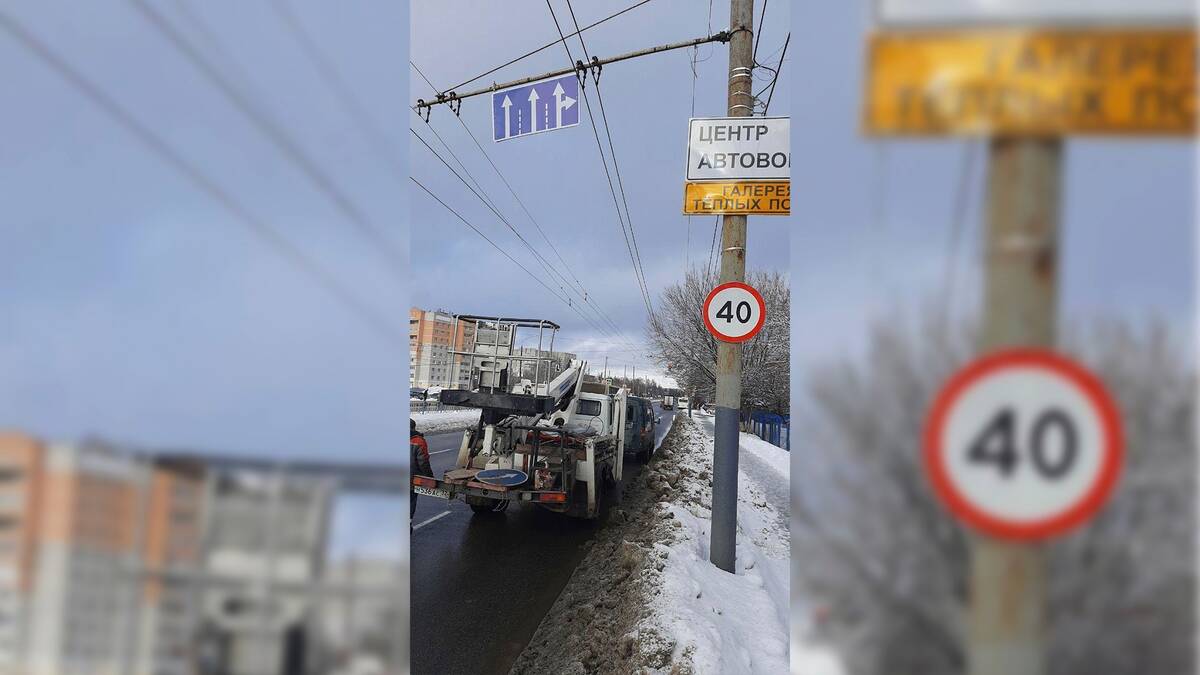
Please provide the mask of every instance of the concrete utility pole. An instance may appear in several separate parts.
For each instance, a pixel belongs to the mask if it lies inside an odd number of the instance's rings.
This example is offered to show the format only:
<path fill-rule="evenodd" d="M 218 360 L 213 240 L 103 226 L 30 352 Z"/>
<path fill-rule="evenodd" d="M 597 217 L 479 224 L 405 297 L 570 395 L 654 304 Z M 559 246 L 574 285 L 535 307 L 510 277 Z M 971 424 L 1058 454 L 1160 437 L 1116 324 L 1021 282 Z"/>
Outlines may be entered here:
<path fill-rule="evenodd" d="M 731 574 L 735 570 L 736 519 L 741 381 L 741 344 L 718 342 L 717 361 L 715 439 L 713 468 L 712 523 L 710 539 L 710 562 Z M 750 117 L 753 111 L 753 0 L 731 0 L 730 21 L 728 103 L 728 115 L 734 117 Z M 745 256 L 747 217 L 743 215 L 723 215 L 722 220 L 720 283 L 745 280 Z"/>
<path fill-rule="evenodd" d="M 1058 241 L 1062 139 L 995 138 L 991 141 L 987 192 L 984 314 L 980 350 L 984 353 L 1012 346 L 1054 347 L 1056 330 Z M 1043 675 L 1045 671 L 1045 627 L 1046 579 L 1044 551 L 1036 544 L 1002 542 L 978 534 L 973 538 L 970 565 L 968 655 L 969 675 Z"/>

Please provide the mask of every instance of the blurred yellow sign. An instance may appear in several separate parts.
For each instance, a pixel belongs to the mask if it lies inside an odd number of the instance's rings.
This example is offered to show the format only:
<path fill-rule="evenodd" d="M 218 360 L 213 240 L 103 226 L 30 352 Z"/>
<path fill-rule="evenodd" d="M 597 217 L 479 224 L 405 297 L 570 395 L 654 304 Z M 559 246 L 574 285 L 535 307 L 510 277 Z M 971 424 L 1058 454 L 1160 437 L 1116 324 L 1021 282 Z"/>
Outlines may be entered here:
<path fill-rule="evenodd" d="M 712 215 L 716 214 L 737 215 L 790 215 L 790 181 L 756 182 L 689 182 L 685 184 L 684 215 Z"/>
<path fill-rule="evenodd" d="M 1128 29 L 1028 30 L 994 29 L 889 32 L 872 35 L 869 46 L 863 117 L 864 131 L 878 135 L 1000 134 L 1027 135 L 1110 134 L 1190 135 L 1196 132 L 1196 31 L 1183 29 Z"/>

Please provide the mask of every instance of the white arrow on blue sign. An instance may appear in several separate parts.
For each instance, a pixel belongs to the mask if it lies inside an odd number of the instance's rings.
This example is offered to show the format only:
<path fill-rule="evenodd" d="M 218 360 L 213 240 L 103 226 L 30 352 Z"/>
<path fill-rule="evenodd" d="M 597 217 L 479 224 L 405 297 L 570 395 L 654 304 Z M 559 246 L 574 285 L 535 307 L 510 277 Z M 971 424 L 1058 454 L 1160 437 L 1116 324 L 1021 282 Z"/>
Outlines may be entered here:
<path fill-rule="evenodd" d="M 492 93 L 493 123 L 493 139 L 497 142 L 527 135 L 579 125 L 579 82 L 575 75 L 566 75 Z"/>

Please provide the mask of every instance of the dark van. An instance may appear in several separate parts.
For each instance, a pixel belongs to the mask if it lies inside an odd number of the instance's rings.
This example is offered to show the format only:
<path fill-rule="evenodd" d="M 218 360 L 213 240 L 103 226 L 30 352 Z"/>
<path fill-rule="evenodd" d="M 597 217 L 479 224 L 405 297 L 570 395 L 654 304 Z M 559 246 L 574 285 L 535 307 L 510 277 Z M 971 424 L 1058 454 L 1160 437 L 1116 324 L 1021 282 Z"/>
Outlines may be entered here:
<path fill-rule="evenodd" d="M 639 460 L 645 463 L 649 461 L 654 452 L 655 436 L 655 429 L 658 419 L 655 415 L 651 403 L 648 399 L 630 396 L 627 400 L 626 421 L 626 452 L 635 453 Z"/>

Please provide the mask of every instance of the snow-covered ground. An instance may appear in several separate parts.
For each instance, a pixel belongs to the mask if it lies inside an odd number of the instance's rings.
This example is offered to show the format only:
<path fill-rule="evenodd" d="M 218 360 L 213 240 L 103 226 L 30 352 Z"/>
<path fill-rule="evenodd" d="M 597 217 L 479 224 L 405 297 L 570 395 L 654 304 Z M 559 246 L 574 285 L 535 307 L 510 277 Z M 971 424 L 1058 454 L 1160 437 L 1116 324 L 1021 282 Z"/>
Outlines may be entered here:
<path fill-rule="evenodd" d="M 675 432 L 685 436 L 676 457 L 678 465 L 694 477 L 691 484 L 663 505 L 678 524 L 673 542 L 654 545 L 666 554 L 659 593 L 643 626 L 668 634 L 675 645 L 675 655 L 690 662 L 696 673 L 787 673 L 789 630 L 789 477 L 787 452 L 743 433 L 739 488 L 736 574 L 728 574 L 709 563 L 709 535 L 711 523 L 711 472 L 712 416 L 696 414 Z"/>
<path fill-rule="evenodd" d="M 670 503 L 667 508 L 681 524 L 679 537 L 670 546 L 663 574 L 663 592 L 654 608 L 655 622 L 663 626 L 676 642 L 677 653 L 688 652 L 697 672 L 748 673 L 792 673 L 796 675 L 844 675 L 843 664 L 834 650 L 804 641 L 803 632 L 789 631 L 791 616 L 789 587 L 790 563 L 790 453 L 751 434 L 740 433 L 737 562 L 734 576 L 719 570 L 708 562 L 711 519 L 711 491 L 706 489 L 695 503 Z M 678 430 L 690 432 L 687 445 L 692 451 L 680 455 L 680 465 L 689 466 L 706 479 L 710 474 L 714 416 L 698 411 L 694 417 L 695 427 Z M 799 638 L 791 646 L 789 667 L 789 637 Z"/>
<path fill-rule="evenodd" d="M 478 423 L 480 413 L 480 409 L 453 409 L 448 410 L 421 412 L 411 412 L 410 417 L 415 421 L 420 432 L 427 435 L 466 429 Z"/>

